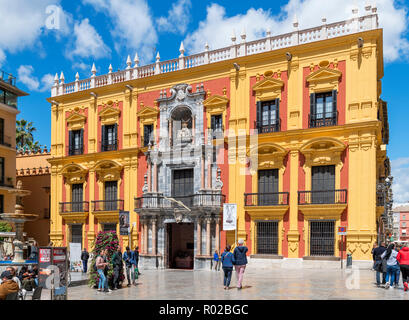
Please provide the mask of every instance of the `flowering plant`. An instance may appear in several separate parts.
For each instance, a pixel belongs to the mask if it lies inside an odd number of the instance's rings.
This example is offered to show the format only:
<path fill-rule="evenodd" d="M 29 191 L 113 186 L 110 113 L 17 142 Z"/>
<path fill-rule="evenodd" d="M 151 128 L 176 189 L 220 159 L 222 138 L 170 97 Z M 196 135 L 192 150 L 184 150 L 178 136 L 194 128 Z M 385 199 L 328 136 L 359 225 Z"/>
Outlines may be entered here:
<path fill-rule="evenodd" d="M 89 271 L 89 286 L 92 287 L 98 286 L 99 278 L 98 272 L 94 268 L 96 261 L 97 256 L 99 255 L 102 250 L 108 250 L 108 253 L 106 257 L 108 264 L 106 272 L 107 279 L 109 283 L 113 276 L 112 256 L 119 246 L 119 242 L 118 237 L 115 231 L 106 231 L 104 232 L 99 232 L 93 244 L 92 257 L 91 267 Z"/>

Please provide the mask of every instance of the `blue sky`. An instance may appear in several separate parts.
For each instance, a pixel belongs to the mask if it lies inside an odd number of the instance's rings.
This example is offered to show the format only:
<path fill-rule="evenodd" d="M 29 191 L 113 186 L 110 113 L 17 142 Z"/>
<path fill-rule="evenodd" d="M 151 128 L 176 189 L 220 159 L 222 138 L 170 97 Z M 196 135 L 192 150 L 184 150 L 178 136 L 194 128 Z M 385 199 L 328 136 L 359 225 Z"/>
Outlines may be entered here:
<path fill-rule="evenodd" d="M 17 117 L 32 121 L 38 130 L 34 136 L 43 145 L 50 146 L 50 106 L 45 99 L 50 96 L 50 87 L 55 74 L 64 72 L 66 82 L 74 81 L 78 71 L 81 79 L 91 76 L 91 66 L 94 61 L 99 74 L 106 74 L 111 63 L 114 71 L 125 68 L 128 54 L 133 59 L 137 51 L 142 64 L 152 63 L 158 50 L 162 60 L 176 58 L 179 54 L 180 42 L 185 42 L 186 55 L 203 50 L 206 40 L 212 49 L 230 44 L 233 28 L 238 37 L 245 28 L 248 41 L 262 36 L 269 27 L 274 35 L 292 30 L 292 24 L 296 15 L 300 29 L 320 25 L 322 17 L 326 17 L 328 23 L 351 18 L 351 9 L 357 5 L 360 15 L 364 14 L 364 5 L 369 4 L 377 6 L 381 26 L 384 30 L 384 47 L 385 69 L 382 98 L 389 103 L 390 143 L 387 150 L 393 165 L 395 202 L 409 202 L 409 132 L 407 128 L 409 92 L 407 88 L 409 69 L 409 39 L 407 29 L 409 3 L 405 1 L 381 0 L 374 1 L 344 0 L 253 0 L 249 1 L 217 0 L 212 1 L 182 0 L 159 1 L 143 0 L 80 0 L 76 1 L 56 0 L 0 0 L 0 68 L 18 77 L 18 86 L 31 94 L 19 100 L 21 114 Z M 58 15 L 53 14 L 56 5 L 59 9 Z M 54 24 L 50 22 L 52 17 L 58 17 Z"/>

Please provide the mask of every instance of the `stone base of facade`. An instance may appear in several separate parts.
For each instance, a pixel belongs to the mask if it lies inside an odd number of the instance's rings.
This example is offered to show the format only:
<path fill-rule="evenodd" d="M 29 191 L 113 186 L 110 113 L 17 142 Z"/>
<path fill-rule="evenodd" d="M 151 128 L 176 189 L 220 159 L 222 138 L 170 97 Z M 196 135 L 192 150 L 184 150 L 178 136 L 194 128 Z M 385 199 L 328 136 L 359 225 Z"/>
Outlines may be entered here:
<path fill-rule="evenodd" d="M 138 265 L 139 269 L 144 270 L 146 270 L 165 269 L 165 267 L 164 260 L 162 255 L 140 255 Z"/>
<path fill-rule="evenodd" d="M 212 270 L 213 264 L 213 257 L 209 256 L 196 256 L 194 260 L 194 269 L 197 270 Z"/>

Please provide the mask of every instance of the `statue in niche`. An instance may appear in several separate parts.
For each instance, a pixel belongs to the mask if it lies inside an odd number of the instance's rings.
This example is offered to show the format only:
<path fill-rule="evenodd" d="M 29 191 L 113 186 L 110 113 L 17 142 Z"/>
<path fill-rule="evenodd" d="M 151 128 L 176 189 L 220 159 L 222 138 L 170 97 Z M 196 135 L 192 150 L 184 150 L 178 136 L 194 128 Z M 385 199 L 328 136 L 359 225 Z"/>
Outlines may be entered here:
<path fill-rule="evenodd" d="M 177 141 L 183 144 L 192 142 L 192 135 L 190 130 L 188 127 L 188 122 L 184 121 L 182 123 L 182 127 L 177 133 Z"/>

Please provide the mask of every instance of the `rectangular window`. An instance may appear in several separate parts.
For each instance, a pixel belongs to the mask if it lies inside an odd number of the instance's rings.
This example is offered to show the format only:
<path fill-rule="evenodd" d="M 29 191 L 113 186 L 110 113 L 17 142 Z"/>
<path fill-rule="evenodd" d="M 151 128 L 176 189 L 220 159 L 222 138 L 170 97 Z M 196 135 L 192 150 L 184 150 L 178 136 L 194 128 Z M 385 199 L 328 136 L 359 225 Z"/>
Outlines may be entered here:
<path fill-rule="evenodd" d="M 83 129 L 79 130 L 69 131 L 69 155 L 79 155 L 83 154 Z"/>
<path fill-rule="evenodd" d="M 5 181 L 4 171 L 5 165 L 5 159 L 6 158 L 0 157 L 0 184 L 3 185 L 4 185 Z"/>
<path fill-rule="evenodd" d="M 15 108 L 17 108 L 17 95 L 16 95 L 13 93 L 6 91 L 5 94 L 5 104 Z"/>
<path fill-rule="evenodd" d="M 0 195 L 0 213 L 4 213 L 4 195 Z"/>
<path fill-rule="evenodd" d="M 78 243 L 82 244 L 82 232 L 83 226 L 81 225 L 71 225 L 71 243 Z"/>
<path fill-rule="evenodd" d="M 117 150 L 118 146 L 118 131 L 117 124 L 113 124 L 115 125 L 106 125 L 102 126 L 102 137 L 101 148 L 102 152 L 107 151 L 113 151 Z"/>
<path fill-rule="evenodd" d="M 257 223 L 256 227 L 257 229 L 257 237 L 256 241 L 257 245 L 257 254 L 269 254 L 278 255 L 278 221 L 261 221 Z"/>
<path fill-rule="evenodd" d="M 265 133 L 276 132 L 280 131 L 279 105 L 279 99 L 274 99 L 276 100 L 259 102 L 257 104 L 257 114 L 256 129 L 258 129 L 259 133 Z"/>
<path fill-rule="evenodd" d="M 108 224 L 103 224 L 103 230 L 104 232 L 111 231 L 116 231 L 117 229 L 117 224 L 113 223 L 108 223 L 110 224 L 106 223 Z"/>
<path fill-rule="evenodd" d="M 4 145 L 5 140 L 4 137 L 4 119 L 0 118 L 0 144 L 3 145 Z"/>
<path fill-rule="evenodd" d="M 191 196 L 193 195 L 194 191 L 194 174 L 193 169 L 188 169 L 184 170 L 174 170 L 173 173 L 172 196 L 173 197 L 181 201 L 188 206 L 192 205 L 192 200 Z"/>
<path fill-rule="evenodd" d="M 83 184 L 73 184 L 72 187 L 72 211 L 75 212 L 83 212 Z"/>
<path fill-rule="evenodd" d="M 145 147 L 149 145 L 149 143 L 150 141 L 152 145 L 154 140 L 153 129 L 153 125 L 151 124 L 149 125 L 144 125 L 144 129 L 143 146 Z"/>
<path fill-rule="evenodd" d="M 335 242 L 335 221 L 310 221 L 310 233 L 309 231 L 310 239 L 310 256 L 334 256 Z"/>
<path fill-rule="evenodd" d="M 402 225 L 403 228 L 406 228 L 406 222 L 403 222 Z"/>
<path fill-rule="evenodd" d="M 311 198 L 313 204 L 330 204 L 335 202 L 335 168 L 334 164 L 329 166 L 313 166 L 312 169 L 312 200 Z"/>
<path fill-rule="evenodd" d="M 270 170 L 258 170 L 258 206 L 266 206 L 273 205 L 278 203 L 278 169 L 274 169 Z"/>
<path fill-rule="evenodd" d="M 213 138 L 217 138 L 220 136 L 221 138 L 223 131 L 223 122 L 222 115 L 212 115 L 211 118 L 211 129 L 213 137 Z"/>
<path fill-rule="evenodd" d="M 310 99 L 310 119 L 309 124 L 310 128 L 318 127 L 331 126 L 337 125 L 337 91 L 335 90 L 331 92 L 321 93 L 315 93 L 311 94 Z"/>
<path fill-rule="evenodd" d="M 108 181 L 106 182 L 105 183 L 105 210 L 108 211 L 113 211 L 118 209 L 118 204 L 117 206 L 118 201 L 117 190 L 117 181 Z"/>

